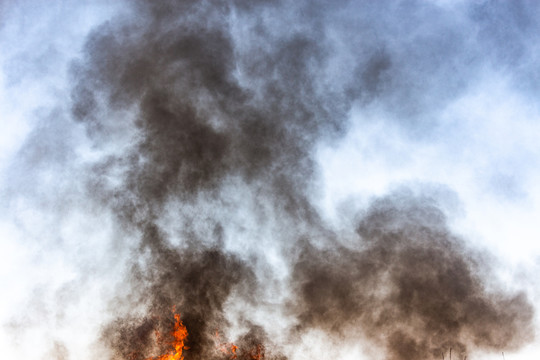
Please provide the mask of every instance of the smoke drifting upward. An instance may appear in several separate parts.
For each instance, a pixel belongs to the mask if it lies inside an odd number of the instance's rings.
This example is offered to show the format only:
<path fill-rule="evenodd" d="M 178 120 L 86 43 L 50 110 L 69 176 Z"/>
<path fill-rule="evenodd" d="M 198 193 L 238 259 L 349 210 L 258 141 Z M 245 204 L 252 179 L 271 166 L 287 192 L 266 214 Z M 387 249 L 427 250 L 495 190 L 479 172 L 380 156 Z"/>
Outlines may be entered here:
<path fill-rule="evenodd" d="M 154 330 L 159 329 L 161 334 L 168 334 L 171 329 L 170 323 L 161 320 L 171 318 L 171 309 L 175 307 L 181 310 L 183 321 L 189 331 L 189 358 L 215 359 L 219 354 L 215 345 L 215 334 L 218 329 L 222 329 L 227 323 L 223 313 L 224 304 L 233 289 L 248 299 L 254 295 L 254 274 L 247 265 L 236 257 L 225 253 L 220 248 L 206 249 L 188 249 L 181 252 L 166 245 L 156 228 L 146 228 L 143 237 L 143 242 L 149 242 L 150 253 L 148 261 L 143 268 L 134 265 L 130 277 L 132 291 L 138 293 L 130 295 L 141 300 L 149 311 L 142 319 L 131 316 L 125 319 L 119 319 L 107 327 L 103 338 L 119 358 L 142 359 L 149 357 L 155 349 Z M 165 352 L 167 343 L 164 342 L 159 353 Z M 136 303 L 131 302 L 128 306 L 132 308 Z"/>
<path fill-rule="evenodd" d="M 112 207 L 119 218 L 138 242 L 129 276 L 129 307 L 142 306 L 147 315 L 121 317 L 105 328 L 103 338 L 118 359 L 143 359 L 152 355 L 155 329 L 164 334 L 172 306 L 179 308 L 189 332 L 189 359 L 207 359 L 226 356 L 215 352 L 214 330 L 228 325 L 223 306 L 233 292 L 239 300 L 254 304 L 266 286 L 258 279 L 256 264 L 245 256 L 225 251 L 223 222 L 236 216 L 222 214 L 202 227 L 214 227 L 214 231 L 201 233 L 194 228 L 172 237 L 161 221 L 164 216 L 183 217 L 182 207 L 191 206 L 196 213 L 221 204 L 225 185 L 232 182 L 250 191 L 268 194 L 257 199 L 271 207 L 271 215 L 285 213 L 300 225 L 281 240 L 277 234 L 273 241 L 286 247 L 286 239 L 299 238 L 305 227 L 320 238 L 332 233 L 321 222 L 309 199 L 315 173 L 311 154 L 318 139 L 338 136 L 354 98 L 368 100 L 381 95 L 384 73 L 393 66 L 389 55 L 379 49 L 355 70 L 360 81 L 333 79 L 332 87 L 328 87 L 333 64 L 332 49 L 325 30 L 327 14 L 314 13 L 298 18 L 292 32 L 275 31 L 279 19 L 265 17 L 278 13 L 279 2 L 241 2 L 136 1 L 129 17 L 119 18 L 96 29 L 86 43 L 84 58 L 73 64 L 73 117 L 87 126 L 89 136 L 110 155 L 93 168 L 90 188 L 98 200 Z M 442 214 L 434 205 L 412 197 L 385 198 L 375 202 L 358 226 L 358 246 L 349 249 L 340 245 L 321 252 L 308 242 L 292 265 L 293 308 L 298 320 L 298 332 L 315 326 L 337 334 L 357 325 L 363 336 L 385 345 L 390 359 L 427 359 L 453 349 L 464 357 L 467 345 L 497 350 L 517 347 L 529 338 L 533 310 L 523 295 L 506 295 L 483 285 L 481 257 L 468 253 L 460 240 L 450 234 Z M 264 329 L 253 324 L 245 335 L 253 347 L 267 342 Z M 290 11 L 302 14 L 309 5 L 290 5 Z"/>
<path fill-rule="evenodd" d="M 361 335 L 383 344 L 387 350 L 389 359 L 430 359 L 448 355 L 451 348 L 458 358 L 466 358 L 468 345 L 489 349 L 500 350 L 515 348 L 532 339 L 531 317 L 534 311 L 524 294 L 509 295 L 484 282 L 489 278 L 483 256 L 466 249 L 462 241 L 449 233 L 444 215 L 437 207 L 433 199 L 415 196 L 410 191 L 403 191 L 375 201 L 361 218 L 357 230 L 357 244 L 350 248 L 341 246 L 323 251 L 308 245 L 301 250 L 294 266 L 293 279 L 298 297 L 293 306 L 298 315 L 300 330 L 314 326 L 340 335 L 359 327 Z"/>
<path fill-rule="evenodd" d="M 348 132 L 354 112 L 364 112 L 381 123 L 382 133 L 395 122 L 405 138 L 413 134 L 419 142 L 437 134 L 441 112 L 470 88 L 485 67 L 509 66 L 498 45 L 509 40 L 492 32 L 491 12 L 511 19 L 529 5 L 504 5 L 494 2 L 455 5 L 452 10 L 428 1 L 403 2 L 246 0 L 132 0 L 119 15 L 93 29 L 85 39 L 81 56 L 69 62 L 70 102 L 59 107 L 57 125 L 38 128 L 20 154 L 18 176 L 26 176 L 25 186 L 31 190 L 38 181 L 27 173 L 62 171 L 72 156 L 77 178 L 64 180 L 78 195 L 57 212 L 66 212 L 80 199 L 112 216 L 119 228 L 106 241 L 123 250 L 94 267 L 116 269 L 110 263 L 124 263 L 123 278 L 108 309 L 114 319 L 103 324 L 98 342 L 110 359 L 144 360 L 167 351 L 167 337 L 174 324 L 172 309 L 176 309 L 188 331 L 186 359 L 232 359 L 234 354 L 220 351 L 222 343 L 238 345 L 237 359 L 278 359 L 297 358 L 287 351 L 300 345 L 311 330 L 321 331 L 337 341 L 377 344 L 389 360 L 441 358 L 451 350 L 463 359 L 475 350 L 506 351 L 517 349 L 534 339 L 534 308 L 525 293 L 507 291 L 495 280 L 488 256 L 470 249 L 461 237 L 454 235 L 436 199 L 403 190 L 377 198 L 366 207 L 353 210 L 359 214 L 354 231 L 332 224 L 321 205 L 321 165 L 316 160 L 321 144 L 334 145 Z M 62 139 L 61 126 L 81 128 L 92 145 L 91 156 L 78 158 L 75 141 Z M 526 54 L 513 59 L 520 69 L 512 80 L 533 76 L 534 71 Z M 511 39 L 537 33 L 534 20 L 521 26 L 518 34 L 503 33 Z M 68 346 L 56 341 L 52 351 L 58 359 L 69 359 Z M 62 202 L 62 191 L 51 202 Z M 521 49 L 522 44 L 515 40 L 512 49 Z"/>
<path fill-rule="evenodd" d="M 134 19 L 106 25 L 96 31 L 88 42 L 84 62 L 73 67 L 78 84 L 73 93 L 73 115 L 86 123 L 93 137 L 100 141 L 118 141 L 117 137 L 109 138 L 117 128 L 135 125 L 140 140 L 131 148 L 133 156 L 111 160 L 127 167 L 125 186 L 140 199 L 154 203 L 163 203 L 169 194 L 187 196 L 218 187 L 226 176 L 239 175 L 247 181 L 262 179 L 277 186 L 279 179 L 306 183 L 311 166 L 307 152 L 317 135 L 338 130 L 348 106 L 343 96 L 319 92 L 323 79 L 315 74 L 324 70 L 327 49 L 322 48 L 317 38 L 308 31 L 286 35 L 265 46 L 243 49 L 232 38 L 232 5 L 177 2 L 139 3 Z M 137 114 L 132 124 L 98 113 L 98 102 L 104 102 L 109 111 L 134 110 Z M 260 41 L 270 40 L 265 28 L 255 28 L 264 34 L 251 35 Z"/>
<path fill-rule="evenodd" d="M 201 226 L 206 229 L 213 226 L 213 232 L 201 234 L 195 229 L 180 229 L 182 236 L 170 239 L 170 229 L 161 229 L 164 216 L 181 217 L 183 207 L 192 206 L 196 213 L 204 213 L 208 207 L 220 207 L 224 184 L 241 182 L 251 191 L 270 195 L 259 199 L 277 213 L 284 212 L 301 223 L 316 223 L 317 216 L 306 198 L 313 173 L 313 161 L 309 154 L 317 138 L 339 133 L 350 102 L 345 88 L 335 94 L 323 89 L 329 51 L 312 23 L 300 24 L 300 31 L 275 37 L 264 23 L 263 15 L 273 2 L 165 2 L 141 1 L 134 4 L 135 15 L 103 25 L 92 34 L 86 44 L 84 59 L 73 64 L 72 73 L 76 83 L 72 94 L 74 118 L 86 125 L 89 136 L 103 149 L 112 148 L 111 154 L 93 168 L 90 189 L 97 199 L 111 206 L 126 227 L 141 237 L 129 279 L 135 303 L 144 303 L 149 315 L 138 320 L 130 318 L 116 321 L 107 328 L 104 338 L 119 358 L 142 359 L 149 356 L 157 317 L 167 317 L 173 305 L 178 305 L 190 335 L 188 359 L 213 359 L 214 331 L 226 325 L 223 307 L 231 292 L 248 302 L 257 288 L 255 270 L 243 260 L 223 249 L 223 222 L 229 219 L 213 218 Z M 236 25 L 235 18 L 244 19 L 255 7 L 260 14 L 247 29 L 239 28 L 240 32 L 249 31 L 253 42 L 237 43 L 233 35 Z M 262 328 L 251 325 L 245 341 L 262 346 L 265 336 Z M 172 247 L 171 241 L 182 243 L 179 248 Z M 120 153 L 113 147 L 123 143 Z"/>

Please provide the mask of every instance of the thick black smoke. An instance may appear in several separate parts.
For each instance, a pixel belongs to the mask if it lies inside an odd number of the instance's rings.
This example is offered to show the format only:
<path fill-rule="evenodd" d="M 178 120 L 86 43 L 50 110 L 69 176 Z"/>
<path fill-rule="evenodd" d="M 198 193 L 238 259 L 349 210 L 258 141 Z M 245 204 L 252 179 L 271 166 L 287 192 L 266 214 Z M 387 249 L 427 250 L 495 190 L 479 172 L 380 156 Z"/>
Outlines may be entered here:
<path fill-rule="evenodd" d="M 309 186 L 314 165 L 309 152 L 320 135 L 329 136 L 340 132 L 346 112 L 350 105 L 350 88 L 343 83 L 334 93 L 323 88 L 330 49 L 324 46 L 324 34 L 310 22 L 298 24 L 300 30 L 287 33 L 273 34 L 266 27 L 275 24 L 264 24 L 262 14 L 274 3 L 188 2 L 140 2 L 135 3 L 135 15 L 104 25 L 92 34 L 86 45 L 84 58 L 72 66 L 76 84 L 73 94 L 73 116 L 86 124 L 91 137 L 103 146 L 126 141 L 128 150 L 111 156 L 95 168 L 95 194 L 102 195 L 109 201 L 114 198 L 113 204 L 129 223 L 137 222 L 136 215 L 146 208 L 145 220 L 172 197 L 190 201 L 199 193 L 217 190 L 227 178 L 240 177 L 245 183 L 268 187 L 282 207 L 296 215 L 306 217 L 307 205 L 303 205 L 302 190 Z M 250 19 L 252 23 L 236 25 L 233 15 L 241 19 L 247 17 L 246 8 L 262 13 L 260 18 Z M 250 41 L 246 45 L 233 38 L 234 27 L 249 27 L 235 31 L 249 32 Z M 110 188 L 106 180 L 119 174 L 122 181 L 120 186 Z"/>
<path fill-rule="evenodd" d="M 262 202 L 303 222 L 313 223 L 317 219 L 306 197 L 314 165 L 308 153 L 319 135 L 339 132 L 349 101 L 344 88 L 333 94 L 323 90 L 322 81 L 328 55 L 313 24 L 298 24 L 305 29 L 274 38 L 262 23 L 250 25 L 250 36 L 261 42 L 244 49 L 233 38 L 233 15 L 244 18 L 246 9 L 264 12 L 273 3 L 172 2 L 136 2 L 133 10 L 136 15 L 104 25 L 95 31 L 87 42 L 84 59 L 73 65 L 73 76 L 77 83 L 73 92 L 73 117 L 87 126 L 89 136 L 102 148 L 124 142 L 127 151 L 115 152 L 94 167 L 90 188 L 97 199 L 112 207 L 128 231 L 139 238 L 133 268 L 128 276 L 133 294 L 130 306 L 141 303 L 146 306 L 149 315 L 138 322 L 130 317 L 115 322 L 107 328 L 104 338 L 119 358 L 144 358 L 151 353 L 156 318 L 170 316 L 172 305 L 177 305 L 189 330 L 189 358 L 209 359 L 212 355 L 212 334 L 220 327 L 226 326 L 223 305 L 233 291 L 248 301 L 256 290 L 257 280 L 251 266 L 223 249 L 220 219 L 211 219 L 205 226 L 216 227 L 210 238 L 202 238 L 198 232 L 182 229 L 179 248 L 173 247 L 165 231 L 160 228 L 160 220 L 172 202 L 182 207 L 191 205 L 202 217 L 206 206 L 219 206 L 223 183 L 239 179 L 251 189 L 271 196 L 263 196 Z M 264 331 L 253 328 L 248 342 L 264 341 Z M 201 196 L 214 199 L 199 205 Z"/>
<path fill-rule="evenodd" d="M 292 305 L 299 318 L 299 330 L 316 327 L 345 336 L 347 332 L 370 338 L 384 345 L 388 352 L 388 358 L 398 360 L 440 358 L 448 355 L 452 348 L 455 357 L 462 359 L 468 355 L 467 348 L 480 348 L 494 350 L 514 349 L 533 339 L 532 323 L 533 309 L 524 294 L 509 294 L 489 283 L 489 269 L 482 254 L 467 248 L 461 240 L 449 232 L 445 216 L 432 198 L 415 196 L 408 190 L 376 200 L 359 220 L 356 243 L 352 247 L 337 246 L 323 251 L 307 244 L 295 259 L 293 281 L 298 297 Z"/>
<path fill-rule="evenodd" d="M 189 330 L 189 358 L 212 358 L 216 354 L 215 342 L 209 335 L 226 326 L 226 320 L 223 314 L 224 302 L 235 288 L 246 300 L 253 296 L 255 279 L 254 275 L 246 264 L 235 256 L 226 254 L 219 248 L 189 248 L 181 251 L 167 245 L 156 226 L 148 225 L 143 236 L 144 247 L 149 249 L 148 260 L 143 268 L 134 263 L 130 274 L 131 298 L 139 300 L 131 301 L 126 304 L 131 310 L 141 300 L 144 309 L 150 309 L 142 320 L 132 316 L 118 320 L 108 326 L 104 334 L 104 341 L 114 349 L 117 356 L 121 358 L 142 359 L 149 357 L 156 351 L 155 344 L 154 330 L 159 329 L 161 334 L 169 334 L 172 322 L 162 321 L 166 319 L 171 320 L 174 308 L 181 313 L 183 322 Z M 166 340 L 158 350 L 162 353 L 168 351 Z"/>
<path fill-rule="evenodd" d="M 175 305 L 189 331 L 187 359 L 208 359 L 225 356 L 215 352 L 214 330 L 228 326 L 224 307 L 231 295 L 256 306 L 267 285 L 261 281 L 260 261 L 266 249 L 262 245 L 255 254 L 228 251 L 229 224 L 240 222 L 245 215 L 261 219 L 261 229 L 271 223 L 282 230 L 272 235 L 277 248 L 298 250 L 292 261 L 291 280 L 294 296 L 289 307 L 299 322 L 294 334 L 316 326 L 336 335 L 356 327 L 362 335 L 385 346 L 390 359 L 424 359 L 440 355 L 451 348 L 464 355 L 468 345 L 489 349 L 512 349 L 527 340 L 533 311 L 524 295 L 510 295 L 485 287 L 482 258 L 468 253 L 460 240 L 450 234 L 442 214 L 435 205 L 413 197 L 385 198 L 374 203 L 358 226 L 358 244 L 351 248 L 327 241 L 323 252 L 310 242 L 295 242 L 301 238 L 332 239 L 310 199 L 316 192 L 314 150 L 319 141 L 337 138 L 346 128 L 346 118 L 354 103 L 362 106 L 382 101 L 405 119 L 422 119 L 420 108 L 432 111 L 465 86 L 463 80 L 474 66 L 448 81 L 437 99 L 426 94 L 453 69 L 441 56 L 417 65 L 416 61 L 440 50 L 457 61 L 465 57 L 459 46 L 466 38 L 456 29 L 445 45 L 438 44 L 444 25 L 417 50 L 410 39 L 393 48 L 364 27 L 382 28 L 391 15 L 374 24 L 373 16 L 384 12 L 384 6 L 341 2 L 231 1 L 136 1 L 132 2 L 126 14 L 98 27 L 87 39 L 82 58 L 72 63 L 72 116 L 85 126 L 89 137 L 106 158 L 91 166 L 88 187 L 94 200 L 113 209 L 126 234 L 118 243 L 132 248 L 126 287 L 111 310 L 124 314 L 104 328 L 103 341 L 117 359 L 143 359 L 156 353 L 154 330 L 165 333 L 172 323 L 171 310 Z M 272 343 L 263 327 L 251 323 L 248 330 L 238 341 L 241 357 L 249 359 L 253 350 Z M 424 4 L 401 9 L 414 16 L 437 15 L 442 24 L 450 24 L 449 17 Z M 231 188 L 246 192 L 246 199 L 255 199 L 259 206 L 249 215 L 241 198 L 228 199 Z M 415 25 L 413 21 L 401 23 L 388 33 L 397 36 Z M 408 87 L 414 76 L 427 75 L 431 81 Z M 265 356 L 280 356 L 278 350 Z"/>

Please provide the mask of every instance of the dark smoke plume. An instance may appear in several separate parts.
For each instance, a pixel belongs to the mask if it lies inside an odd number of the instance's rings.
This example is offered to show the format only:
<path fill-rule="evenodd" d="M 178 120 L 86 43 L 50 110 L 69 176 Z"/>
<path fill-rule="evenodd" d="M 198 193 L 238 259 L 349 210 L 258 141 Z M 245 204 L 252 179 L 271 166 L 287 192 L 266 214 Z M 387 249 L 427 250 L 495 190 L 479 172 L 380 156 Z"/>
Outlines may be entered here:
<path fill-rule="evenodd" d="M 207 336 L 226 325 L 226 320 L 223 315 L 223 306 L 233 288 L 241 293 L 245 299 L 253 295 L 255 278 L 249 267 L 242 261 L 234 256 L 226 254 L 220 248 L 196 249 L 185 249 L 181 252 L 167 245 L 156 227 L 149 225 L 145 230 L 142 240 L 150 250 L 149 259 L 143 268 L 133 264 L 130 277 L 132 290 L 137 293 L 130 295 L 141 301 L 149 311 L 142 320 L 136 318 L 118 319 L 105 330 L 104 339 L 115 351 L 120 358 L 143 359 L 152 355 L 151 350 L 155 350 L 154 329 L 159 328 L 161 334 L 169 334 L 172 324 L 162 319 L 172 319 L 172 310 L 175 306 L 181 314 L 184 323 L 189 330 L 189 350 L 190 358 L 212 358 L 212 353 L 216 351 L 212 339 Z M 133 307 L 137 302 L 130 301 L 129 308 Z M 163 352 L 165 346 L 159 349 Z"/>
<path fill-rule="evenodd" d="M 485 286 L 482 257 L 468 252 L 460 240 L 451 234 L 437 205 L 409 196 L 383 198 L 374 203 L 358 225 L 358 244 L 351 248 L 330 242 L 333 231 L 325 226 L 310 199 L 316 192 L 316 167 L 312 155 L 318 142 L 336 139 L 346 128 L 346 118 L 354 103 L 364 105 L 383 100 L 407 119 L 417 116 L 420 108 L 435 108 L 464 86 L 460 78 L 446 80 L 450 67 L 438 59 L 426 67 L 416 64 L 422 52 L 407 53 L 408 43 L 389 50 L 367 31 L 362 43 L 343 38 L 343 44 L 334 44 L 328 28 L 339 34 L 349 3 L 265 1 L 133 1 L 127 13 L 97 28 L 87 40 L 82 58 L 72 63 L 72 117 L 85 126 L 88 136 L 106 157 L 89 167 L 88 191 L 95 201 L 111 208 L 126 232 L 118 244 L 131 250 L 125 285 L 111 311 L 123 314 L 103 329 L 102 341 L 111 351 L 113 358 L 139 360 L 156 354 L 154 330 L 166 333 L 172 323 L 171 310 L 175 305 L 189 331 L 187 359 L 224 358 L 215 352 L 213 333 L 228 324 L 224 305 L 233 295 L 246 303 L 256 305 L 268 285 L 262 281 L 263 245 L 254 253 L 236 253 L 228 249 L 230 236 L 236 236 L 226 225 L 240 223 L 245 215 L 260 219 L 260 227 L 279 228 L 270 239 L 280 249 L 299 251 L 292 260 L 291 283 L 294 292 L 290 307 L 297 320 L 296 334 L 313 327 L 338 335 L 352 329 L 387 348 L 389 359 L 427 359 L 451 349 L 464 356 L 470 346 L 499 350 L 515 348 L 530 338 L 532 307 L 523 295 L 508 295 Z M 239 358 L 253 359 L 253 352 L 275 347 L 264 328 L 246 320 L 249 329 L 237 339 Z M 440 99 L 414 97 L 421 92 L 428 93 L 433 83 L 419 84 L 411 96 L 406 85 L 416 75 L 449 83 Z M 425 40 L 435 53 L 439 47 L 459 61 L 462 55 L 459 45 L 465 38 L 454 33 L 449 46 L 439 46 L 436 37 Z M 312 243 L 295 242 L 310 235 L 327 240 L 324 252 Z M 231 187 L 258 205 L 253 209 L 237 198 L 228 198 Z M 359 17 L 364 21 L 385 9 L 366 5 Z M 439 13 L 427 6 L 418 6 L 413 15 Z M 265 352 L 266 358 L 284 358 L 279 349 Z M 401 24 L 391 33 L 397 36 L 412 24 Z M 346 52 L 353 61 L 340 61 L 340 52 Z M 432 99 L 435 105 L 423 106 Z M 352 24 L 357 31 L 363 26 Z"/>
<path fill-rule="evenodd" d="M 465 247 L 462 240 L 451 234 L 446 224 L 446 218 L 432 198 L 415 196 L 408 190 L 376 200 L 358 222 L 357 243 L 352 247 L 341 246 L 327 250 L 319 250 L 308 244 L 299 254 L 294 266 L 293 279 L 298 296 L 293 306 L 298 314 L 299 330 L 317 326 L 327 331 L 343 335 L 348 331 L 354 334 L 360 329 L 361 335 L 382 343 L 388 352 L 388 358 L 398 360 L 440 358 L 448 354 L 451 348 L 458 359 L 467 356 L 467 346 L 495 350 L 513 349 L 531 340 L 534 336 L 531 321 L 534 310 L 524 294 L 509 294 L 486 283 L 489 274 L 484 256 Z"/>
<path fill-rule="evenodd" d="M 128 223 L 137 223 L 140 217 L 152 217 L 171 197 L 189 201 L 201 192 L 217 191 L 225 180 L 238 177 L 248 184 L 265 187 L 277 197 L 273 200 L 294 216 L 309 217 L 309 210 L 301 190 L 309 187 L 314 165 L 309 153 L 318 137 L 339 133 L 343 127 L 343 120 L 350 103 L 347 84 L 333 93 L 323 89 L 329 50 L 323 46 L 324 38 L 312 23 L 300 24 L 301 31 L 272 35 L 260 18 L 248 24 L 252 43 L 236 43 L 231 30 L 235 26 L 231 13 L 240 18 L 248 16 L 243 11 L 256 7 L 262 14 L 273 2 L 163 2 L 138 1 L 135 5 L 136 16 L 103 25 L 92 34 L 86 45 L 84 59 L 73 64 L 72 72 L 77 83 L 72 94 L 74 117 L 86 125 L 90 136 L 104 148 L 115 143 L 124 143 L 128 152 L 114 153 L 94 168 L 93 193 L 111 203 Z M 121 185 L 110 186 L 107 179 L 121 177 Z"/>
<path fill-rule="evenodd" d="M 171 245 L 172 240 L 160 226 L 160 220 L 169 210 L 171 202 L 175 204 L 177 217 L 182 215 L 181 207 L 193 205 L 201 217 L 206 206 L 219 206 L 221 188 L 225 182 L 239 179 L 253 191 L 272 195 L 261 200 L 301 222 L 314 223 L 317 217 L 303 192 L 309 187 L 314 167 L 309 152 L 320 134 L 339 133 L 349 100 L 344 90 L 333 94 L 322 90 L 324 77 L 316 77 L 325 70 L 328 55 L 314 27 L 273 38 L 264 24 L 255 23 L 248 28 L 255 43 L 246 49 L 234 42 L 232 14 L 244 18 L 246 9 L 262 11 L 273 6 L 273 2 L 237 2 L 140 1 L 133 4 L 136 15 L 103 25 L 92 34 L 86 43 L 84 59 L 73 64 L 72 73 L 76 83 L 72 94 L 74 118 L 85 124 L 89 135 L 103 150 L 121 143 L 127 151 L 117 152 L 113 149 L 107 159 L 93 166 L 90 188 L 98 200 L 112 206 L 125 229 L 141 239 L 133 254 L 135 260 L 128 278 L 131 291 L 129 306 L 142 303 L 149 315 L 139 318 L 119 319 L 105 329 L 104 338 L 116 357 L 142 359 L 152 352 L 153 332 L 161 323 L 156 319 L 169 317 L 173 304 L 177 306 L 189 331 L 189 359 L 212 359 L 212 334 L 220 327 L 226 326 L 223 305 L 233 291 L 249 302 L 257 287 L 257 279 L 251 264 L 223 250 L 221 218 L 209 220 L 215 228 L 210 238 L 184 228 L 179 240 L 183 245 L 178 248 Z M 254 327 L 243 341 L 247 347 L 264 346 L 265 336 L 263 329 Z M 247 358 L 250 350 L 240 348 L 240 355 Z"/>

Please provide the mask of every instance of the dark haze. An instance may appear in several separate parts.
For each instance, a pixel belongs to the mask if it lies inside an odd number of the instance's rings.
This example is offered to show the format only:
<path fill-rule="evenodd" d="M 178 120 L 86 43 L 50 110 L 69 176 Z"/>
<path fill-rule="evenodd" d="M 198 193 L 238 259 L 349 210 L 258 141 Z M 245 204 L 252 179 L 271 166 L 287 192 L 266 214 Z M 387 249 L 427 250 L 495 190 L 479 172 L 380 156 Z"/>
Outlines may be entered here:
<path fill-rule="evenodd" d="M 435 201 L 400 193 L 375 201 L 358 223 L 356 246 L 346 247 L 335 240 L 339 231 L 324 225 L 310 199 L 317 196 L 317 169 L 312 155 L 319 141 L 335 141 L 347 128 L 346 120 L 353 105 L 366 106 L 382 98 L 404 116 L 404 125 L 421 118 L 418 108 L 434 108 L 464 85 L 459 76 L 448 80 L 439 98 L 427 107 L 430 99 L 413 96 L 436 85 L 432 83 L 419 85 L 411 94 L 401 88 L 411 73 L 399 69 L 420 68 L 394 59 L 403 49 L 387 49 L 376 36 L 354 37 L 363 26 L 344 16 L 356 8 L 347 2 L 221 1 L 150 1 L 134 0 L 126 14 L 98 27 L 87 39 L 83 57 L 72 63 L 72 114 L 107 158 L 92 165 L 87 188 L 95 200 L 112 208 L 126 232 L 118 246 L 129 245 L 132 249 L 125 285 L 111 310 L 123 314 L 103 329 L 102 341 L 117 359 L 139 360 L 162 352 L 166 347 L 156 349 L 154 330 L 166 334 L 173 324 L 172 309 L 175 305 L 189 333 L 186 359 L 228 358 L 215 350 L 215 331 L 228 327 L 224 304 L 232 296 L 256 307 L 268 285 L 263 275 L 265 246 L 242 254 L 227 249 L 234 234 L 228 225 L 241 221 L 247 210 L 239 198 L 229 199 L 228 192 L 235 187 L 258 205 L 251 216 L 261 219 L 260 227 L 275 226 L 271 241 L 280 250 L 289 252 L 291 297 L 284 308 L 295 316 L 297 326 L 283 331 L 298 335 L 311 328 L 319 328 L 336 337 L 351 331 L 361 339 L 373 340 L 386 348 L 388 359 L 438 359 L 451 348 L 463 358 L 469 346 L 492 350 L 514 349 L 531 339 L 533 309 L 523 294 L 507 294 L 485 284 L 487 268 L 479 255 L 467 251 L 462 241 L 451 234 Z M 233 341 L 240 347 L 239 358 L 251 359 L 251 349 L 264 345 L 267 358 L 286 358 L 262 325 L 247 322 L 248 332 Z M 425 70 L 432 79 L 442 79 L 451 67 L 438 57 Z M 450 47 L 433 39 L 433 51 L 459 49 L 460 34 L 453 34 Z M 362 22 L 382 9 L 366 4 L 356 10 Z M 455 50 L 454 60 L 459 60 L 463 50 Z M 420 13 L 432 11 L 418 4 Z M 164 219 L 174 219 L 172 230 Z"/>
<path fill-rule="evenodd" d="M 308 244 L 301 251 L 294 266 L 293 279 L 298 298 L 292 305 L 298 314 L 300 330 L 314 326 L 343 336 L 347 331 L 356 333 L 355 326 L 365 336 L 383 344 L 388 351 L 388 359 L 431 359 L 449 355 L 450 349 L 460 359 L 467 355 L 467 345 L 496 350 L 512 349 L 533 338 L 533 331 L 530 321 L 533 315 L 533 309 L 524 294 L 509 295 L 496 289 L 490 289 L 486 283 L 487 276 L 483 256 L 466 249 L 462 241 L 449 233 L 444 215 L 432 198 L 415 196 L 410 191 L 402 191 L 375 201 L 360 220 L 357 230 L 357 243 L 352 247 L 339 246 L 329 250 L 318 250 Z"/>

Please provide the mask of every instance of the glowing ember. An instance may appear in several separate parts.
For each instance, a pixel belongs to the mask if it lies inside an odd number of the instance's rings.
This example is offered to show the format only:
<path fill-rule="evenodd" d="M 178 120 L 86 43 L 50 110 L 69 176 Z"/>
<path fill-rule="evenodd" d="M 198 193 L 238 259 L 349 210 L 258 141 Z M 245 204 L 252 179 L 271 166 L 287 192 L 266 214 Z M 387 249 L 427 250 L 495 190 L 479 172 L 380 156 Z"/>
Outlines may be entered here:
<path fill-rule="evenodd" d="M 238 346 L 234 345 L 235 344 L 229 343 L 221 342 L 220 336 L 218 331 L 216 331 L 215 336 L 216 346 L 218 350 L 222 353 L 226 355 L 230 355 L 229 359 L 233 360 L 237 358 L 237 354 Z"/>
<path fill-rule="evenodd" d="M 255 348 L 250 351 L 250 356 L 251 360 L 263 360 L 264 358 L 264 346 L 259 344 Z"/>
<path fill-rule="evenodd" d="M 243 354 L 241 357 L 242 359 L 251 360 L 265 360 L 265 347 L 261 344 L 259 344 L 249 350 L 244 349 L 240 349 L 240 351 L 238 346 L 232 343 L 222 342 L 218 330 L 215 334 L 216 347 L 221 353 L 229 357 L 230 360 L 238 359 L 238 353 Z"/>
<path fill-rule="evenodd" d="M 144 359 L 147 360 L 183 360 L 184 356 L 182 355 L 183 351 L 189 349 L 184 343 L 188 335 L 187 328 L 183 324 L 180 318 L 180 314 L 174 314 L 175 321 L 174 330 L 172 333 L 174 339 L 171 343 L 171 347 L 175 348 L 168 353 L 155 357 Z M 158 332 L 156 335 L 158 342 L 162 338 Z"/>

